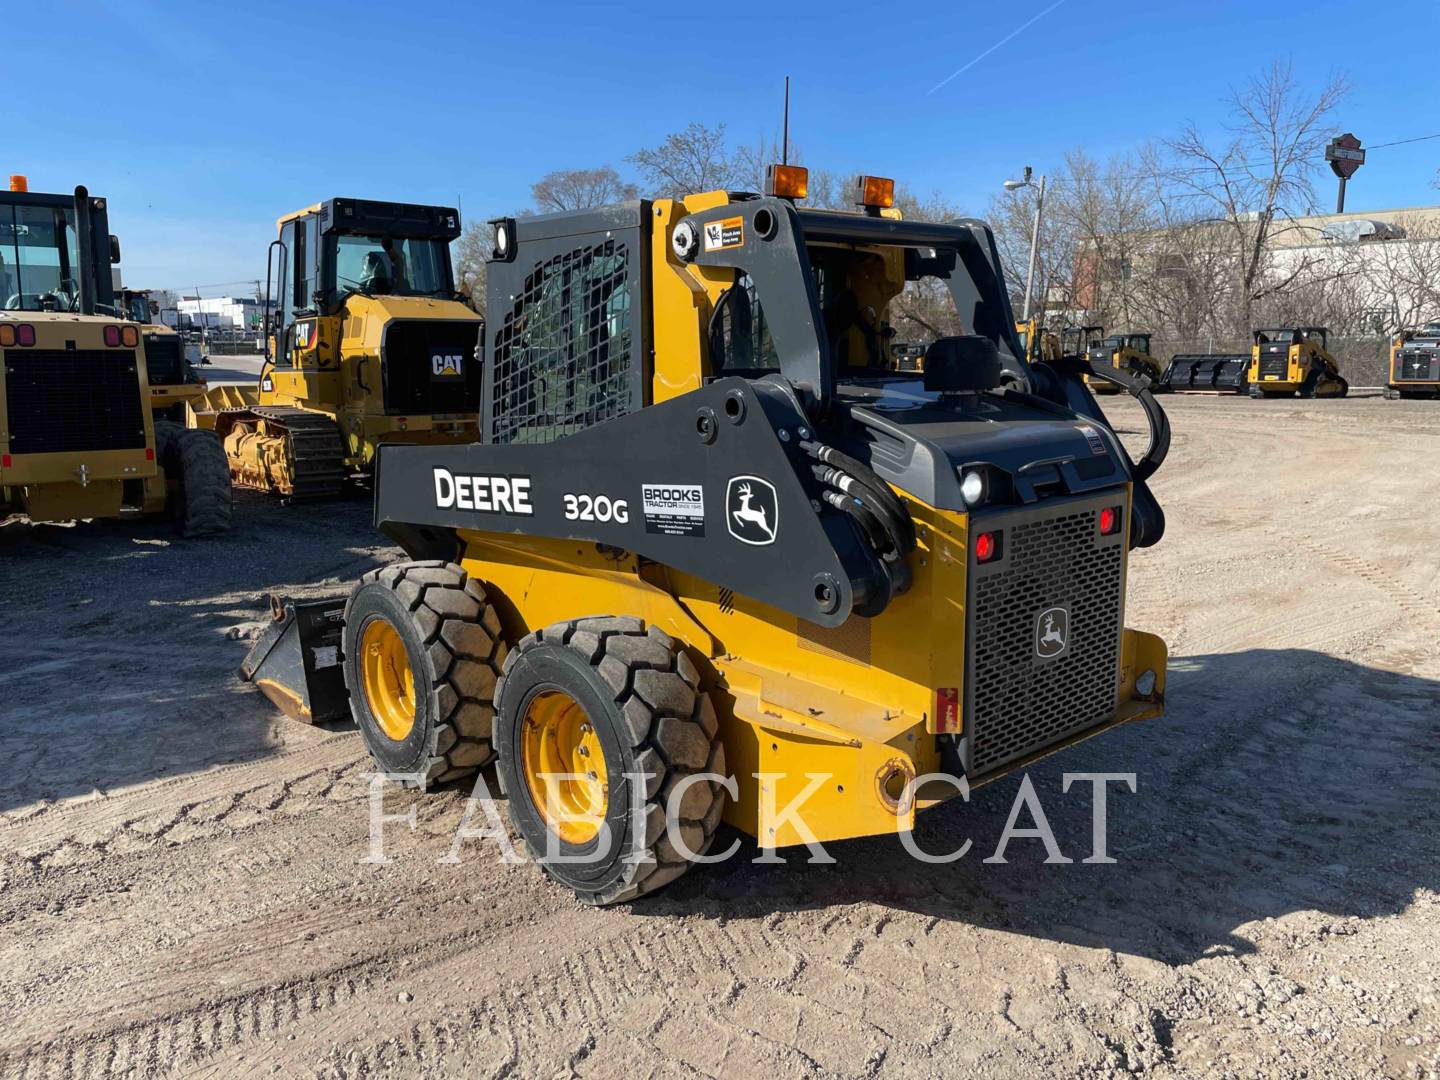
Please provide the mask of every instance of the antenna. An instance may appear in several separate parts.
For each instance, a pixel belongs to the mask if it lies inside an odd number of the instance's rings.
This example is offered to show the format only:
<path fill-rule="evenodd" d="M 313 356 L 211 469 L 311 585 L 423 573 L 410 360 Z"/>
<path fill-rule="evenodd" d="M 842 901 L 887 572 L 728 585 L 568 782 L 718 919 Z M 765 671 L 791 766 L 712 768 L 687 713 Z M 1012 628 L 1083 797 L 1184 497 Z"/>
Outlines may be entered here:
<path fill-rule="evenodd" d="M 784 93 L 784 104 L 782 126 L 782 164 L 788 165 L 788 127 L 790 84 L 790 78 L 787 74 L 785 78 Z"/>

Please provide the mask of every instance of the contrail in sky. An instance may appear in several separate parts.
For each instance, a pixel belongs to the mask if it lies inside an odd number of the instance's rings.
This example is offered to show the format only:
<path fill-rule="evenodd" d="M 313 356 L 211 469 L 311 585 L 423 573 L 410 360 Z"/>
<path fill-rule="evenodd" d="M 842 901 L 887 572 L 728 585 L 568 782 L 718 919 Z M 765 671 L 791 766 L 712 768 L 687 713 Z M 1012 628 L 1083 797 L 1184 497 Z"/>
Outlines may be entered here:
<path fill-rule="evenodd" d="M 976 56 L 959 69 L 934 86 L 928 91 L 927 96 L 934 93 L 977 64 L 1063 4 L 1066 0 L 1056 0 L 1012 32 Z"/>

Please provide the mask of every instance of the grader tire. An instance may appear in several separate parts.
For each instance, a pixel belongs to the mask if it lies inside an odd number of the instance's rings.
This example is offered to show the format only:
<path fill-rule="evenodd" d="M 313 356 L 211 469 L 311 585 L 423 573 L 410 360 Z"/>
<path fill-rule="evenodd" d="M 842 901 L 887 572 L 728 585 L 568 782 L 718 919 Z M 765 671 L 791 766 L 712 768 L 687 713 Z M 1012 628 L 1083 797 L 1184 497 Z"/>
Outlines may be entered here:
<path fill-rule="evenodd" d="M 489 603 L 483 586 L 459 565 L 441 560 L 397 563 L 366 573 L 349 597 L 344 613 L 343 668 L 356 722 L 372 756 L 383 772 L 399 775 L 401 785 L 421 789 L 471 774 L 493 760 L 492 728 L 496 687 L 506 652 L 498 616 Z M 408 670 L 412 695 L 409 727 L 397 726 L 394 704 L 375 699 L 381 687 L 366 676 L 366 653 L 388 646 L 396 649 L 396 663 Z"/>
<path fill-rule="evenodd" d="M 228 464 L 222 445 L 212 432 L 198 429 L 182 429 L 166 435 L 164 457 L 159 452 L 162 439 L 157 427 L 157 456 L 163 463 L 168 477 L 177 478 L 176 492 L 170 507 L 172 524 L 180 535 L 187 538 L 220 534 L 230 529 L 232 514 L 232 486 Z"/>
<path fill-rule="evenodd" d="M 668 634 L 635 618 L 599 616 L 556 623 L 525 637 L 508 656 L 497 695 L 496 734 L 500 777 L 509 799 L 510 813 L 531 854 L 555 880 L 571 888 L 583 902 L 598 906 L 628 901 L 653 892 L 682 875 L 692 863 L 674 841 L 677 836 L 690 853 L 702 856 L 712 843 L 724 806 L 725 757 L 713 704 L 692 661 Z M 525 740 L 537 696 L 560 693 L 578 703 L 599 739 L 609 784 L 604 813 L 607 829 L 590 841 L 575 844 L 562 838 L 548 822 L 526 772 Z M 713 774 L 710 778 L 684 782 L 695 774 Z M 629 787 L 643 781 L 644 791 Z M 667 810 L 675 813 L 667 828 Z"/>

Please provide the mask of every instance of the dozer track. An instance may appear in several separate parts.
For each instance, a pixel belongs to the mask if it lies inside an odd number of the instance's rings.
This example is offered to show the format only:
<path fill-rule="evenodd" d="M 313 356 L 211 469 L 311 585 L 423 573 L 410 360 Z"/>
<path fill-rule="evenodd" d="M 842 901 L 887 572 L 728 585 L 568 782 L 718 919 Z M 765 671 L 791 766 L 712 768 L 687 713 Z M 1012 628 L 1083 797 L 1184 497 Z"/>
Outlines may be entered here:
<path fill-rule="evenodd" d="M 259 406 L 252 411 L 272 425 L 283 424 L 286 431 L 289 445 L 288 459 L 291 463 L 290 490 L 280 492 L 290 502 L 310 501 L 337 497 L 341 492 L 345 477 L 345 466 L 338 425 L 327 416 L 298 408 L 282 406 Z"/>
<path fill-rule="evenodd" d="M 289 406 L 256 406 L 235 412 L 234 420 L 241 423 L 251 419 L 264 422 L 266 434 L 254 436 L 267 441 L 284 438 L 285 446 L 281 458 L 285 463 L 283 470 L 268 470 L 264 482 L 245 463 L 237 463 L 232 456 L 231 466 L 236 482 L 244 486 L 277 492 L 288 502 L 313 501 L 337 497 L 342 489 L 346 473 L 339 428 L 331 418 L 323 414 Z"/>

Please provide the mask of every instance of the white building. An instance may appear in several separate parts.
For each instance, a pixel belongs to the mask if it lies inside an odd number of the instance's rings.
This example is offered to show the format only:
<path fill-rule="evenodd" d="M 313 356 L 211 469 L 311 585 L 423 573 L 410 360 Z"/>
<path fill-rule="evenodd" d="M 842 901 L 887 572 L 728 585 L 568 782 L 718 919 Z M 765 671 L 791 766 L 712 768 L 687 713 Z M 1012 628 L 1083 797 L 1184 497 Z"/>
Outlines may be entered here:
<path fill-rule="evenodd" d="M 230 297 L 200 298 L 186 297 L 177 301 L 177 310 L 181 323 L 198 328 L 259 332 L 263 324 L 262 305 L 256 299 L 247 297 Z"/>

